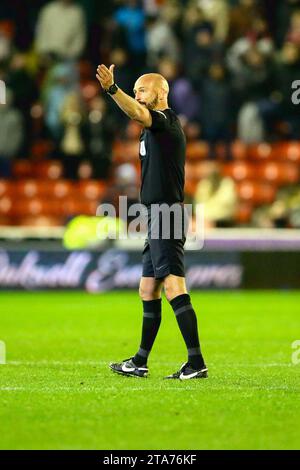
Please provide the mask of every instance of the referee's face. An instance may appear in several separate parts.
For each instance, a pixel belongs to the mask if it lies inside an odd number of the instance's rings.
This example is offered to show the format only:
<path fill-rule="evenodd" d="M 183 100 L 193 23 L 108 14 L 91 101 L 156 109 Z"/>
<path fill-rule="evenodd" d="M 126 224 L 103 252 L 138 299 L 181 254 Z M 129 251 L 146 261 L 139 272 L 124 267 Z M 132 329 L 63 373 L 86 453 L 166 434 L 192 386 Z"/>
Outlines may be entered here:
<path fill-rule="evenodd" d="M 139 78 L 135 84 L 134 91 L 135 99 L 141 104 L 145 106 L 149 109 L 155 109 L 159 102 L 159 91 L 158 91 L 154 81 L 148 80 L 143 78 Z"/>

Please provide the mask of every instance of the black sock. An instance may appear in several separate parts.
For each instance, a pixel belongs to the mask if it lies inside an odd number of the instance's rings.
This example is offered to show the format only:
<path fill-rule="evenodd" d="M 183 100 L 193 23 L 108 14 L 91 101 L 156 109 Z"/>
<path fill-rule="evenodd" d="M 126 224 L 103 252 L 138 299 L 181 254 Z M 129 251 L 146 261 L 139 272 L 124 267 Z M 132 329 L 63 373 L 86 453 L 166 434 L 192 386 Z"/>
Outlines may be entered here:
<path fill-rule="evenodd" d="M 147 301 L 143 301 L 143 315 L 142 336 L 140 348 L 136 355 L 134 356 L 133 361 L 138 367 L 142 366 L 146 364 L 160 325 L 161 321 L 161 299 L 157 299 L 155 300 Z"/>
<path fill-rule="evenodd" d="M 188 294 L 182 294 L 170 301 L 170 303 L 174 311 L 180 330 L 185 342 L 186 346 L 188 350 L 188 361 L 191 366 L 195 369 L 199 369 L 204 366 L 204 361 L 201 352 L 199 340 L 197 322 L 197 318 L 194 310 L 191 304 L 190 297 Z"/>

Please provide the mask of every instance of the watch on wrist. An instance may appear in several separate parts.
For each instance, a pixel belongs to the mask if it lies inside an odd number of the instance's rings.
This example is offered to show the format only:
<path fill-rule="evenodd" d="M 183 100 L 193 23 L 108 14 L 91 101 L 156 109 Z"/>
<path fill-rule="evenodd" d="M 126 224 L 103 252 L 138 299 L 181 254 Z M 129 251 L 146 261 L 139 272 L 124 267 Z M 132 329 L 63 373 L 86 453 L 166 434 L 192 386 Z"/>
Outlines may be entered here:
<path fill-rule="evenodd" d="M 118 87 L 114 82 L 109 88 L 105 90 L 107 94 L 112 95 L 113 95 L 118 91 Z"/>

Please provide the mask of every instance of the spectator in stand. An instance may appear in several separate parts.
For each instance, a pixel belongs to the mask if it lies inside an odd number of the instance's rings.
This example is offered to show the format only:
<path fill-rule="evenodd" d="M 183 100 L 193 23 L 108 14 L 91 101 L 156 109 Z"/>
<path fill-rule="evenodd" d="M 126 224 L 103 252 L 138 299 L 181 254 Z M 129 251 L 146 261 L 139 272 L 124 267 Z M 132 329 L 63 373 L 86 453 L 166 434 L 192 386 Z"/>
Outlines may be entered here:
<path fill-rule="evenodd" d="M 48 62 L 49 58 L 54 58 L 62 60 L 76 60 L 81 56 L 84 50 L 86 39 L 86 27 L 84 14 L 82 9 L 79 5 L 75 4 L 73 0 L 54 0 L 43 7 L 39 13 L 36 30 L 36 49 L 42 60 Z"/>
<path fill-rule="evenodd" d="M 124 163 L 116 168 L 115 175 L 115 183 L 117 190 L 117 195 L 127 196 L 127 203 L 129 208 L 132 204 L 136 204 L 140 203 L 139 191 L 138 174 L 136 167 L 131 163 Z M 136 217 L 133 215 L 127 219 L 129 222 Z"/>
<path fill-rule="evenodd" d="M 85 129 L 86 154 L 92 166 L 93 174 L 94 178 L 106 179 L 109 176 L 112 163 L 112 150 L 113 142 L 117 128 L 117 124 L 114 118 L 108 109 L 106 100 L 101 96 L 96 96 L 89 103 L 88 117 Z"/>
<path fill-rule="evenodd" d="M 182 15 L 184 10 L 182 4 L 182 0 L 170 0 L 163 2 L 159 9 L 159 14 L 161 18 L 172 30 L 178 39 L 182 38 L 181 37 L 181 21 Z"/>
<path fill-rule="evenodd" d="M 294 191 L 291 197 L 290 202 L 289 225 L 289 227 L 296 228 L 300 229 L 300 189 L 298 184 L 294 189 Z"/>
<path fill-rule="evenodd" d="M 262 0 L 116 0 L 112 2 L 97 2 L 93 0 L 11 0 L 0 3 L 0 76 L 14 95 L 14 105 L 0 108 L 1 129 L 0 142 L 2 175 L 9 174 L 11 162 L 15 155 L 29 155 L 34 140 L 50 140 L 49 147 L 55 142 L 54 158 L 65 156 L 66 176 L 77 178 L 77 169 L 82 177 L 106 178 L 112 174 L 112 146 L 116 134 L 124 136 L 128 120 L 125 115 L 114 117 L 115 104 L 105 96 L 87 97 L 87 109 L 81 107 L 79 85 L 88 86 L 94 76 L 79 76 L 76 63 L 84 52 L 88 28 L 89 45 L 86 60 L 115 64 L 115 79 L 122 89 L 131 95 L 135 78 L 150 69 L 159 72 L 168 79 L 170 87 L 170 105 L 180 117 L 188 140 L 205 139 L 209 144 L 209 157 L 214 158 L 217 144 L 223 143 L 228 152 L 231 134 L 246 143 L 283 139 L 300 139 L 300 108 L 291 102 L 292 82 L 300 79 L 300 0 Z M 281 201 L 276 200 L 265 226 L 277 226 L 280 222 Z M 35 54 L 31 52 L 34 31 L 36 50 L 44 68 L 39 69 Z M 237 124 L 236 130 L 232 127 L 233 122 Z M 272 214 L 279 219 L 274 222 Z M 225 56 L 226 67 L 222 65 Z M 287 226 L 294 224 L 288 220 Z"/>
<path fill-rule="evenodd" d="M 229 18 L 229 11 L 228 2 L 225 0 L 209 0 L 211 1 L 203 0 L 198 0 L 198 6 L 202 9 L 205 19 L 213 24 L 215 35 L 215 40 L 220 43 L 225 42 L 228 34 Z"/>
<path fill-rule="evenodd" d="M 286 39 L 286 35 L 289 29 L 292 15 L 294 14 L 294 12 L 300 9 L 300 0 L 287 0 L 283 1 L 276 1 L 274 7 L 273 18 L 275 23 L 273 27 L 275 41 L 278 48 L 281 48 L 283 44 Z"/>
<path fill-rule="evenodd" d="M 0 177 L 6 178 L 11 176 L 13 159 L 17 156 L 19 151 L 21 148 L 24 137 L 24 123 L 20 111 L 13 106 L 13 95 L 10 89 L 6 89 L 6 106 L 0 105 L 0 121 L 1 125 L 0 140 Z"/>
<path fill-rule="evenodd" d="M 13 40 L 15 48 L 20 52 L 25 52 L 32 48 L 32 44 L 34 36 L 34 32 L 37 15 L 41 7 L 50 2 L 48 0 L 1 0 L 0 5 L 0 22 L 3 18 L 5 21 L 12 22 L 13 34 Z"/>
<path fill-rule="evenodd" d="M 273 41 L 269 34 L 268 29 L 268 25 L 263 17 L 256 17 L 246 34 L 242 37 L 236 40 L 228 50 L 227 53 L 226 58 L 228 65 L 232 71 L 238 70 L 240 66 L 240 62 L 243 55 L 254 47 L 262 54 L 266 57 L 271 57 L 274 51 L 274 46 Z"/>
<path fill-rule="evenodd" d="M 251 143 L 258 142 L 266 138 L 266 128 L 262 114 L 266 104 L 265 99 L 269 97 L 272 90 L 272 69 L 274 46 L 272 39 L 270 37 L 267 23 L 263 16 L 260 15 L 251 20 L 253 22 L 248 24 L 248 28 L 245 35 L 236 40 L 229 49 L 226 56 L 227 64 L 232 76 L 232 83 L 235 99 L 233 103 L 238 116 L 237 131 L 238 137 L 246 143 Z"/>
<path fill-rule="evenodd" d="M 293 43 L 286 42 L 283 47 L 276 61 L 274 73 L 274 95 L 276 96 L 276 100 L 274 108 L 275 116 L 284 121 L 288 124 L 286 137 L 293 139 L 299 139 L 300 135 L 300 116 L 298 107 L 294 105 L 291 99 L 291 85 L 295 80 L 299 80 L 300 74 L 300 55 L 299 48 Z"/>
<path fill-rule="evenodd" d="M 238 114 L 237 133 L 239 139 L 247 143 L 258 142 L 265 138 L 265 131 L 262 118 L 259 113 L 258 102 L 271 94 L 272 88 L 272 64 L 267 56 L 260 52 L 255 46 L 240 55 L 234 67 L 231 61 L 227 63 L 231 69 L 232 81 L 232 87 L 235 99 L 234 103 Z"/>
<path fill-rule="evenodd" d="M 129 64 L 129 60 L 128 53 L 125 49 L 121 48 L 116 48 L 111 51 L 110 56 L 110 63 L 115 64 L 115 79 L 119 86 L 127 93 L 132 93 L 135 78 L 132 73 L 132 71 Z"/>
<path fill-rule="evenodd" d="M 201 24 L 197 24 L 190 30 L 189 30 L 185 36 L 184 57 L 184 65 L 187 76 L 191 81 L 196 90 L 200 90 L 202 85 L 202 81 L 207 75 L 211 63 L 218 60 L 222 55 L 222 46 L 214 40 L 213 26 L 209 23 L 206 22 Z"/>
<path fill-rule="evenodd" d="M 254 46 L 248 49 L 247 49 L 238 56 L 234 66 L 231 61 L 227 61 L 229 69 L 231 73 L 232 80 L 232 84 L 236 99 L 241 105 L 247 102 L 257 100 L 268 95 L 272 87 L 272 79 L 271 75 L 272 71 L 272 63 L 269 59 L 269 56 L 262 53 L 257 47 Z"/>
<path fill-rule="evenodd" d="M 73 64 L 69 63 L 58 63 L 49 69 L 42 90 L 42 100 L 44 108 L 45 119 L 45 123 L 51 137 L 57 146 L 62 138 L 63 130 L 61 119 L 61 113 L 65 97 L 79 89 L 79 80 L 77 67 Z"/>
<path fill-rule="evenodd" d="M 124 5 L 119 7 L 114 14 L 113 17 L 117 24 L 125 30 L 127 39 L 127 43 L 132 64 L 137 69 L 144 66 L 145 62 L 146 49 L 145 42 L 145 14 L 143 9 L 140 4 L 139 0 L 126 0 Z"/>
<path fill-rule="evenodd" d="M 115 72 L 114 74 L 115 80 L 118 85 L 125 92 L 130 95 L 132 95 L 134 86 L 135 79 L 129 59 L 129 53 L 123 47 L 119 47 L 112 50 L 110 54 L 110 58 L 109 62 L 112 64 L 115 64 Z M 124 132 L 128 122 L 128 117 L 123 113 L 120 115 L 118 108 L 113 101 L 109 99 L 108 104 L 110 107 L 115 121 L 118 120 L 119 128 Z"/>
<path fill-rule="evenodd" d="M 61 123 L 63 132 L 60 144 L 61 157 L 64 165 L 64 174 L 66 178 L 77 179 L 79 166 L 84 157 L 85 152 L 85 148 L 83 136 L 85 113 L 81 97 L 79 93 L 73 92 L 66 96 L 63 103 L 60 116 Z"/>
<path fill-rule="evenodd" d="M 174 110 L 177 115 L 184 118 L 184 121 L 199 121 L 200 116 L 199 115 L 200 102 L 199 97 L 193 89 L 191 84 L 186 77 L 180 75 L 178 63 L 167 57 L 159 61 L 158 72 L 165 77 L 169 84 L 169 99 L 170 107 Z"/>
<path fill-rule="evenodd" d="M 13 92 L 14 102 L 14 106 L 22 113 L 24 125 L 24 136 L 22 150 L 25 156 L 30 154 L 32 132 L 31 107 L 33 102 L 38 99 L 39 93 L 35 79 L 27 72 L 26 55 L 22 53 L 16 52 L 11 56 L 10 60 L 5 69 L 5 75 L 3 78 L 5 82 Z"/>
<path fill-rule="evenodd" d="M 117 212 L 117 216 L 122 215 L 118 213 L 119 205 L 119 197 L 120 195 L 128 197 L 127 202 L 129 208 L 131 204 L 140 203 L 139 192 L 138 173 L 136 167 L 131 163 L 124 163 L 115 167 L 114 172 L 114 184 L 108 186 L 105 194 L 102 199 L 103 203 L 115 205 L 114 206 Z M 130 221 L 136 217 L 135 216 L 128 217 L 128 221 Z"/>
<path fill-rule="evenodd" d="M 11 54 L 12 50 L 12 44 L 10 38 L 6 36 L 6 35 L 0 28 L 0 63 L 2 63 L 8 60 Z"/>
<path fill-rule="evenodd" d="M 206 162 L 202 164 L 202 173 L 203 177 L 198 184 L 195 194 L 194 201 L 195 205 L 200 204 L 204 204 L 204 215 L 205 225 L 208 227 L 228 227 L 234 225 L 234 218 L 237 207 L 237 196 L 234 182 L 231 178 L 222 176 L 218 162 Z"/>
<path fill-rule="evenodd" d="M 230 138 L 231 105 L 232 99 L 230 85 L 227 78 L 225 69 L 223 65 L 219 63 L 212 63 L 209 69 L 207 77 L 203 79 L 201 91 L 201 121 L 203 132 L 203 137 L 209 142 L 209 155 L 211 159 L 215 158 L 216 143 L 225 143 L 226 153 L 227 159 L 230 159 Z"/>
<path fill-rule="evenodd" d="M 191 81 L 193 75 L 193 71 L 192 62 L 199 53 L 198 47 L 196 39 L 198 33 L 202 31 L 212 30 L 212 24 L 204 19 L 204 15 L 202 11 L 197 4 L 196 4 L 192 3 L 189 3 L 183 15 L 182 24 L 182 31 L 183 53 L 183 62 L 185 74 Z M 207 67 L 207 59 L 204 67 L 203 64 L 204 73 Z M 201 78 L 203 74 L 202 72 Z"/>
<path fill-rule="evenodd" d="M 187 35 L 190 34 L 193 36 L 192 30 L 198 27 L 207 25 L 211 25 L 210 21 L 205 20 L 204 14 L 202 10 L 197 3 L 193 2 L 189 2 L 184 11 L 182 17 L 182 35 L 187 39 Z"/>
<path fill-rule="evenodd" d="M 259 6 L 259 2 L 256 0 L 238 0 L 238 4 L 231 9 L 229 16 L 229 22 L 227 42 L 230 44 L 234 43 L 236 40 L 244 36 L 251 28 L 251 26 L 255 20 L 257 18 L 261 16 Z"/>
<path fill-rule="evenodd" d="M 259 112 L 259 116 L 254 117 L 252 126 L 250 122 L 245 122 L 245 127 L 250 127 L 255 129 L 261 121 L 264 128 L 262 135 L 257 141 L 259 141 L 265 138 L 265 131 L 268 130 L 268 134 L 271 138 L 279 132 L 276 128 L 280 126 L 281 133 L 284 135 L 284 139 L 298 139 L 300 134 L 300 119 L 298 107 L 294 105 L 291 99 L 291 86 L 293 82 L 299 79 L 300 73 L 300 55 L 299 48 L 293 43 L 286 42 L 275 58 L 272 73 L 272 89 L 270 94 L 261 99 L 255 104 L 257 112 Z"/>
<path fill-rule="evenodd" d="M 178 62 L 180 60 L 179 45 L 177 39 L 170 26 L 158 15 L 154 15 L 146 17 L 146 35 L 147 57 L 147 66 L 150 68 L 156 67 L 159 63 L 159 61 L 162 57 L 167 56 L 171 58 L 174 62 Z"/>
<path fill-rule="evenodd" d="M 300 46 L 300 9 L 294 12 L 291 17 L 290 23 L 290 27 L 287 33 L 286 40 L 298 46 Z"/>
<path fill-rule="evenodd" d="M 277 193 L 275 201 L 271 204 L 258 207 L 254 210 L 251 221 L 252 225 L 258 228 L 300 228 L 300 190 L 299 185 L 290 185 L 280 188 Z"/>

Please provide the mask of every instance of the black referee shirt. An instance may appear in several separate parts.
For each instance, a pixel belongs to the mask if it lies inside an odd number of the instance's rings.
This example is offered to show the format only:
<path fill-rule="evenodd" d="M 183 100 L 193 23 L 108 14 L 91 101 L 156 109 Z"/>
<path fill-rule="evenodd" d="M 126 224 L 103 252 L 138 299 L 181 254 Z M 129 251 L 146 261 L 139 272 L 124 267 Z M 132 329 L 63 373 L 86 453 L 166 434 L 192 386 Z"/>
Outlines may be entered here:
<path fill-rule="evenodd" d="M 152 117 L 152 125 L 142 131 L 140 138 L 140 150 L 139 155 L 141 162 L 142 173 L 141 194 L 141 203 L 148 205 L 154 203 L 168 203 L 183 202 L 184 198 L 184 171 L 185 157 L 186 139 L 178 118 L 172 109 L 169 108 L 163 111 L 159 111 L 149 110 Z"/>

